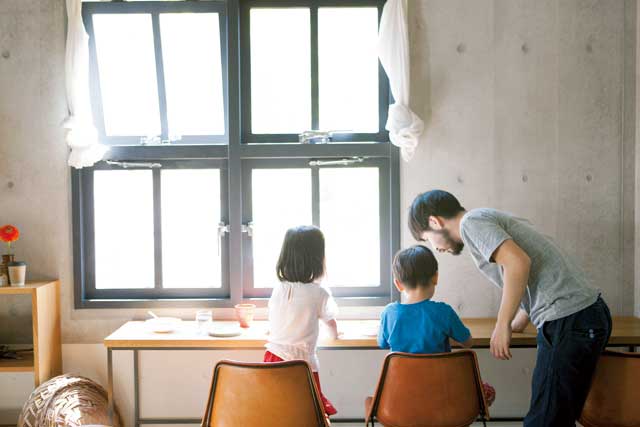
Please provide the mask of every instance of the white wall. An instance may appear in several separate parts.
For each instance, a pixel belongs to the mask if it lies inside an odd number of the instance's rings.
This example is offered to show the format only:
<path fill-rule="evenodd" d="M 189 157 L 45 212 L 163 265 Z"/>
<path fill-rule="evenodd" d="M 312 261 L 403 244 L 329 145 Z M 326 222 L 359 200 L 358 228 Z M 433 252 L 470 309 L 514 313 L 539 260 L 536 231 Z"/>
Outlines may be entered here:
<path fill-rule="evenodd" d="M 426 132 L 413 162 L 402 165 L 401 209 L 404 215 L 415 194 L 438 186 L 456 193 L 467 207 L 490 206 L 509 210 L 533 220 L 541 230 L 556 237 L 587 269 L 616 314 L 639 313 L 640 285 L 634 290 L 634 261 L 640 263 L 634 231 L 637 223 L 635 174 L 640 155 L 635 149 L 636 69 L 636 1 L 628 0 L 410 0 L 413 98 L 414 109 L 427 120 Z M 62 314 L 65 370 L 81 372 L 104 383 L 105 355 L 99 341 L 123 322 L 143 312 L 138 310 L 73 310 L 70 182 L 60 124 L 66 113 L 64 103 L 64 2 L 60 0 L 2 0 L 0 4 L 0 222 L 17 224 L 24 233 L 17 247 L 17 256 L 29 262 L 29 278 L 60 278 L 62 283 Z M 167 385 L 185 395 L 187 403 L 174 409 L 197 413 L 212 362 L 225 356 L 259 360 L 260 353 L 213 352 L 196 355 L 165 354 L 145 356 L 143 391 Z M 377 377 L 382 353 L 365 351 L 321 353 L 323 385 L 345 418 L 362 416 L 361 401 Z M 454 305 L 464 317 L 495 315 L 500 296 L 476 271 L 467 255 L 441 258 L 442 283 L 436 296 Z M 522 415 L 527 409 L 533 352 L 518 349 L 512 362 L 494 362 L 481 350 L 482 374 L 499 389 L 494 415 Z M 32 380 L 24 375 L 1 375 L 0 380 L 0 417 L 7 408 L 18 408 L 28 392 Z M 6 323 L 25 307 L 0 302 L 0 336 L 18 335 L 30 328 L 21 322 Z M 126 357 L 117 363 L 120 404 L 129 414 L 131 366 Z M 151 393 L 146 393 L 142 404 L 154 415 L 170 407 Z M 191 367 L 170 378 L 172 366 Z M 403 224 L 403 243 L 412 243 Z M 178 386 L 186 374 L 189 385 Z"/>

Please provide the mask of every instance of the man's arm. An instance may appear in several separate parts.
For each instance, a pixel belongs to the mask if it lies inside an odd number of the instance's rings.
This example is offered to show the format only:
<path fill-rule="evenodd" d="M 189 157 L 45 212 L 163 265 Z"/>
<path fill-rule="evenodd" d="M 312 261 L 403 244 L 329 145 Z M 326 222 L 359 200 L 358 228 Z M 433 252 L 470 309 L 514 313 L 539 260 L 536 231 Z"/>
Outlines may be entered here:
<path fill-rule="evenodd" d="M 528 326 L 529 322 L 529 317 L 526 311 L 521 308 L 516 315 L 514 319 L 511 324 L 512 330 L 514 332 L 523 332 L 526 327 Z"/>
<path fill-rule="evenodd" d="M 506 360 L 512 358 L 509 348 L 511 340 L 512 326 L 511 324 L 516 314 L 528 283 L 531 261 L 528 255 L 510 238 L 504 241 L 494 252 L 493 260 L 503 268 L 503 278 L 504 284 L 501 302 L 496 325 L 491 338 L 490 350 L 493 356 L 499 359 Z"/>

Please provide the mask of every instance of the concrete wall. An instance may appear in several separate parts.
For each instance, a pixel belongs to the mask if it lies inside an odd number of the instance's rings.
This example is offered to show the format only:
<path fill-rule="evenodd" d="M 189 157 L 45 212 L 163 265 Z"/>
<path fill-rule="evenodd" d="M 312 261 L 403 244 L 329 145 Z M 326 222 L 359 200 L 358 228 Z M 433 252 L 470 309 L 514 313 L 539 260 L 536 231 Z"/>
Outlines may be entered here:
<path fill-rule="evenodd" d="M 634 0 L 409 0 L 414 109 L 427 120 L 426 132 L 413 162 L 402 165 L 402 213 L 417 193 L 432 188 L 446 188 L 459 196 L 467 208 L 489 206 L 508 210 L 531 219 L 541 230 L 553 236 L 585 266 L 596 286 L 602 288 L 614 314 L 631 314 L 634 310 L 634 262 L 640 268 L 640 240 L 634 240 L 634 227 L 639 225 L 635 179 L 640 154 L 635 149 L 635 108 L 640 99 L 636 94 L 636 5 Z M 14 223 L 24 231 L 16 255 L 29 262 L 29 278 L 58 277 L 62 282 L 62 312 L 65 370 L 81 372 L 104 382 L 105 355 L 99 341 L 123 322 L 144 312 L 137 310 L 73 310 L 70 184 L 60 123 L 65 116 L 64 91 L 64 5 L 62 0 L 1 0 L 0 5 L 0 222 Z M 166 406 L 149 392 L 143 396 L 144 413 L 155 415 L 173 408 L 197 417 L 212 361 L 222 357 L 259 358 L 259 352 L 232 353 L 213 352 L 200 354 L 163 354 L 146 356 L 142 391 L 158 386 L 181 390 L 186 406 Z M 321 354 L 323 385 L 345 417 L 361 417 L 361 399 L 377 378 L 382 352 L 325 352 Z M 442 256 L 442 281 L 436 296 L 452 304 L 464 316 L 487 316 L 496 314 L 500 295 L 476 271 L 466 253 L 460 257 Z M 483 376 L 497 387 L 499 397 L 493 415 L 522 415 L 527 408 L 533 351 L 518 350 L 516 360 L 498 363 L 480 351 Z M 19 407 L 29 391 L 30 375 L 0 376 L 0 418 L 4 410 Z M 120 403 L 124 412 L 130 417 L 131 360 L 124 354 L 117 362 Z M 16 333 L 25 325 L 3 322 L 26 309 L 23 304 L 0 304 L 0 329 Z M 172 366 L 193 366 L 188 379 L 156 376 L 156 372 L 172 372 Z M 640 287 L 636 285 L 635 311 L 639 315 Z M 403 225 L 403 244 L 412 243 Z M 190 312 L 166 311 L 191 316 Z"/>

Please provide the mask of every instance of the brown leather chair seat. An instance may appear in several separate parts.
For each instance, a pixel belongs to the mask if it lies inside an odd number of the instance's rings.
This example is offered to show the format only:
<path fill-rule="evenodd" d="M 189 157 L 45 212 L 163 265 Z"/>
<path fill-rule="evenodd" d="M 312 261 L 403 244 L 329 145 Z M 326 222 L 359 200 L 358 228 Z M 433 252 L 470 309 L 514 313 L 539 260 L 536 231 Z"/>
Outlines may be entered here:
<path fill-rule="evenodd" d="M 579 421 L 584 427 L 640 427 L 640 353 L 630 353 L 606 351 L 600 358 L 586 402 Z"/>
<path fill-rule="evenodd" d="M 365 412 L 367 425 L 375 425 L 375 420 L 387 427 L 457 427 L 470 426 L 480 415 L 484 420 L 489 418 L 475 351 L 467 350 L 457 352 L 425 355 L 401 353 L 390 353 L 385 359 L 379 381 L 374 396 L 365 399 Z"/>
<path fill-rule="evenodd" d="M 207 405 L 202 423 L 202 427 L 247 427 L 251 426 L 270 427 L 328 427 L 328 423 L 311 370 L 306 362 L 300 360 L 275 363 L 245 363 L 225 360 L 220 362 L 215 366 Z"/>

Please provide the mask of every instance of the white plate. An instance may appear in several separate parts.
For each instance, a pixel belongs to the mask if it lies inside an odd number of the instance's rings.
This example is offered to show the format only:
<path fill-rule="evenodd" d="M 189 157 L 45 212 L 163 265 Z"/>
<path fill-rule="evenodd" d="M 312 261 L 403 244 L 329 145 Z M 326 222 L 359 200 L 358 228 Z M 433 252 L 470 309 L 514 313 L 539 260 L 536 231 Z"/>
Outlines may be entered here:
<path fill-rule="evenodd" d="M 149 329 L 151 331 L 155 333 L 169 333 L 175 331 L 178 327 L 181 322 L 181 318 L 167 317 L 159 317 L 146 320 L 145 323 Z"/>
<path fill-rule="evenodd" d="M 242 335 L 243 331 L 238 325 L 219 325 L 213 324 L 209 330 L 209 335 L 215 337 L 233 337 L 237 336 Z"/>

